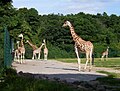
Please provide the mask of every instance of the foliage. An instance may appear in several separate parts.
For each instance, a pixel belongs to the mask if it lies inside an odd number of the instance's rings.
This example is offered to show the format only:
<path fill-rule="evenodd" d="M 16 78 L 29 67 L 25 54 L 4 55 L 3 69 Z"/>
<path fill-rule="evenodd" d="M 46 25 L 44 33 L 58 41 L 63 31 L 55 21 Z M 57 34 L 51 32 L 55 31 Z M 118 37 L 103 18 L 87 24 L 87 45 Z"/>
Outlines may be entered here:
<path fill-rule="evenodd" d="M 101 57 L 101 53 L 109 46 L 110 47 L 109 56 L 110 57 L 119 57 L 120 55 L 120 16 L 115 15 L 113 14 L 109 16 L 108 16 L 106 12 L 103 12 L 103 14 L 98 13 L 97 15 L 86 14 L 82 12 L 79 13 L 74 15 L 72 14 L 65 15 L 61 14 L 53 14 L 43 15 L 39 15 L 37 10 L 34 8 L 29 8 L 31 9 L 24 8 L 16 9 L 12 4 L 12 0 L 5 0 L 5 2 L 1 1 L 0 2 L 0 50 L 2 51 L 0 54 L 0 59 L 3 59 L 3 37 L 4 39 L 3 32 L 4 26 L 7 26 L 8 29 L 12 38 L 14 38 L 15 47 L 16 49 L 16 41 L 20 39 L 18 39 L 18 35 L 23 32 L 24 38 L 24 44 L 26 40 L 30 40 L 30 41 L 38 46 L 42 43 L 43 39 L 46 39 L 49 52 L 49 58 L 71 58 L 76 57 L 74 51 L 74 43 L 73 41 L 68 27 L 66 28 L 62 28 L 62 24 L 64 23 L 64 20 L 69 20 L 73 25 L 75 29 L 75 32 L 85 40 L 87 40 L 91 41 L 94 45 L 94 51 L 95 57 Z M 32 51 L 28 51 L 27 45 L 26 48 L 26 58 L 31 58 Z"/>

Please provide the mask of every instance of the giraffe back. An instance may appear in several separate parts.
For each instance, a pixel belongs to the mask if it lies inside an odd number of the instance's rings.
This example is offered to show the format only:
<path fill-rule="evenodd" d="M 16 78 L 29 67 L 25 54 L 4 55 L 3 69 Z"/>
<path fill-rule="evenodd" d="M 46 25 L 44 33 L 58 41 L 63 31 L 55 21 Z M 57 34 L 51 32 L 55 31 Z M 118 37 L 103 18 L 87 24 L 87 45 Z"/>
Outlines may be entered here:
<path fill-rule="evenodd" d="M 89 41 L 79 40 L 75 42 L 75 44 L 77 47 L 79 51 L 85 53 L 83 52 L 88 52 L 92 50 L 93 50 L 93 44 Z"/>

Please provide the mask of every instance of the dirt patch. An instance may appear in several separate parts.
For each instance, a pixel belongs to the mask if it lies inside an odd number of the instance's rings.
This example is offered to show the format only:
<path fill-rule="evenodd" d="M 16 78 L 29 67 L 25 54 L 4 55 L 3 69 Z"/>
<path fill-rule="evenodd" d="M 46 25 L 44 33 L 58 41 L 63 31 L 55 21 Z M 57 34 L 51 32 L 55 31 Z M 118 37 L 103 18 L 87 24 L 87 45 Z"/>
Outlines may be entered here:
<path fill-rule="evenodd" d="M 107 76 L 105 74 L 97 73 L 95 69 L 97 68 L 93 67 L 93 70 L 90 72 L 87 70 L 83 72 L 84 71 L 79 72 L 77 67 L 77 63 L 65 63 L 54 60 L 50 60 L 46 61 L 42 60 L 26 60 L 26 63 L 22 64 L 15 63 L 15 62 L 12 64 L 13 66 L 17 71 L 18 72 L 22 71 L 24 73 L 30 73 L 40 75 L 46 75 L 47 77 L 52 79 L 53 78 L 57 78 L 62 80 L 66 80 L 67 82 L 82 81 L 89 81 L 94 80 L 99 77 L 102 77 Z M 82 66 L 83 68 L 83 65 Z"/>

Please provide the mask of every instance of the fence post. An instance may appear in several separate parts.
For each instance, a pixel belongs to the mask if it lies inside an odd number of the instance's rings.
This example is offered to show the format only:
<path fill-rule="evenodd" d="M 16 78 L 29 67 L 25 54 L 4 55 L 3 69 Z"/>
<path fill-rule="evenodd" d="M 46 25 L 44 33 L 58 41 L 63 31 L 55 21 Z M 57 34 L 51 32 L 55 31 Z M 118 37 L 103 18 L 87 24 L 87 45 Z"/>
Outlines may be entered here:
<path fill-rule="evenodd" d="M 4 66 L 6 67 L 10 67 L 12 63 L 12 53 L 11 44 L 9 32 L 8 31 L 6 26 L 4 29 Z"/>

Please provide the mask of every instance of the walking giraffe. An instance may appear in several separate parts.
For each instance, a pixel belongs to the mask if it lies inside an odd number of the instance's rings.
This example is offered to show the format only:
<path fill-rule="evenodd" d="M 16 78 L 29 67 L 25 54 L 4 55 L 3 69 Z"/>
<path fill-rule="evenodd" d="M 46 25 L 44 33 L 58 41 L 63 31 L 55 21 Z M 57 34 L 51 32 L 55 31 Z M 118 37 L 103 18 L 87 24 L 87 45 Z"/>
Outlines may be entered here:
<path fill-rule="evenodd" d="M 44 48 L 44 60 L 47 60 L 48 52 L 48 48 L 46 47 L 46 43 L 44 38 L 43 42 L 45 47 Z"/>
<path fill-rule="evenodd" d="M 38 47 L 30 42 L 28 39 L 26 42 L 27 43 L 32 47 L 33 51 L 33 56 L 34 56 L 35 53 L 34 52 L 37 48 L 38 50 Z M 33 58 L 33 57 L 32 57 L 32 58 Z"/>
<path fill-rule="evenodd" d="M 81 61 L 79 57 L 79 52 L 84 53 L 86 53 L 86 63 L 84 69 L 86 69 L 86 68 L 90 57 L 90 65 L 89 70 L 91 70 L 92 66 L 92 57 L 93 49 L 93 45 L 90 41 L 86 41 L 84 40 L 75 33 L 74 28 L 70 22 L 69 21 L 65 21 L 63 25 L 63 27 L 64 27 L 68 26 L 70 29 L 71 34 L 74 42 L 75 42 L 75 51 L 77 56 L 78 62 L 78 69 L 80 72 L 81 68 Z"/>
<path fill-rule="evenodd" d="M 25 49 L 23 41 L 23 34 L 19 34 L 21 35 L 17 36 L 21 38 L 20 44 L 21 44 L 19 48 L 21 58 L 20 56 L 20 63 L 23 63 L 23 61 L 25 57 L 24 58 L 25 54 Z"/>
<path fill-rule="evenodd" d="M 33 55 L 32 59 L 37 58 L 37 53 L 38 55 L 38 59 L 40 59 L 41 50 L 44 44 L 43 42 L 41 45 L 41 46 L 33 51 Z"/>
<path fill-rule="evenodd" d="M 19 49 L 20 48 L 19 45 L 19 41 L 17 41 L 17 49 L 15 50 L 14 57 L 14 61 L 19 62 L 19 56 L 21 55 Z"/>
<path fill-rule="evenodd" d="M 105 56 L 106 56 L 106 61 L 108 57 L 109 52 L 108 54 L 109 50 L 109 47 L 107 47 L 106 51 L 102 52 L 102 55 L 101 59 L 102 61 Z"/>

